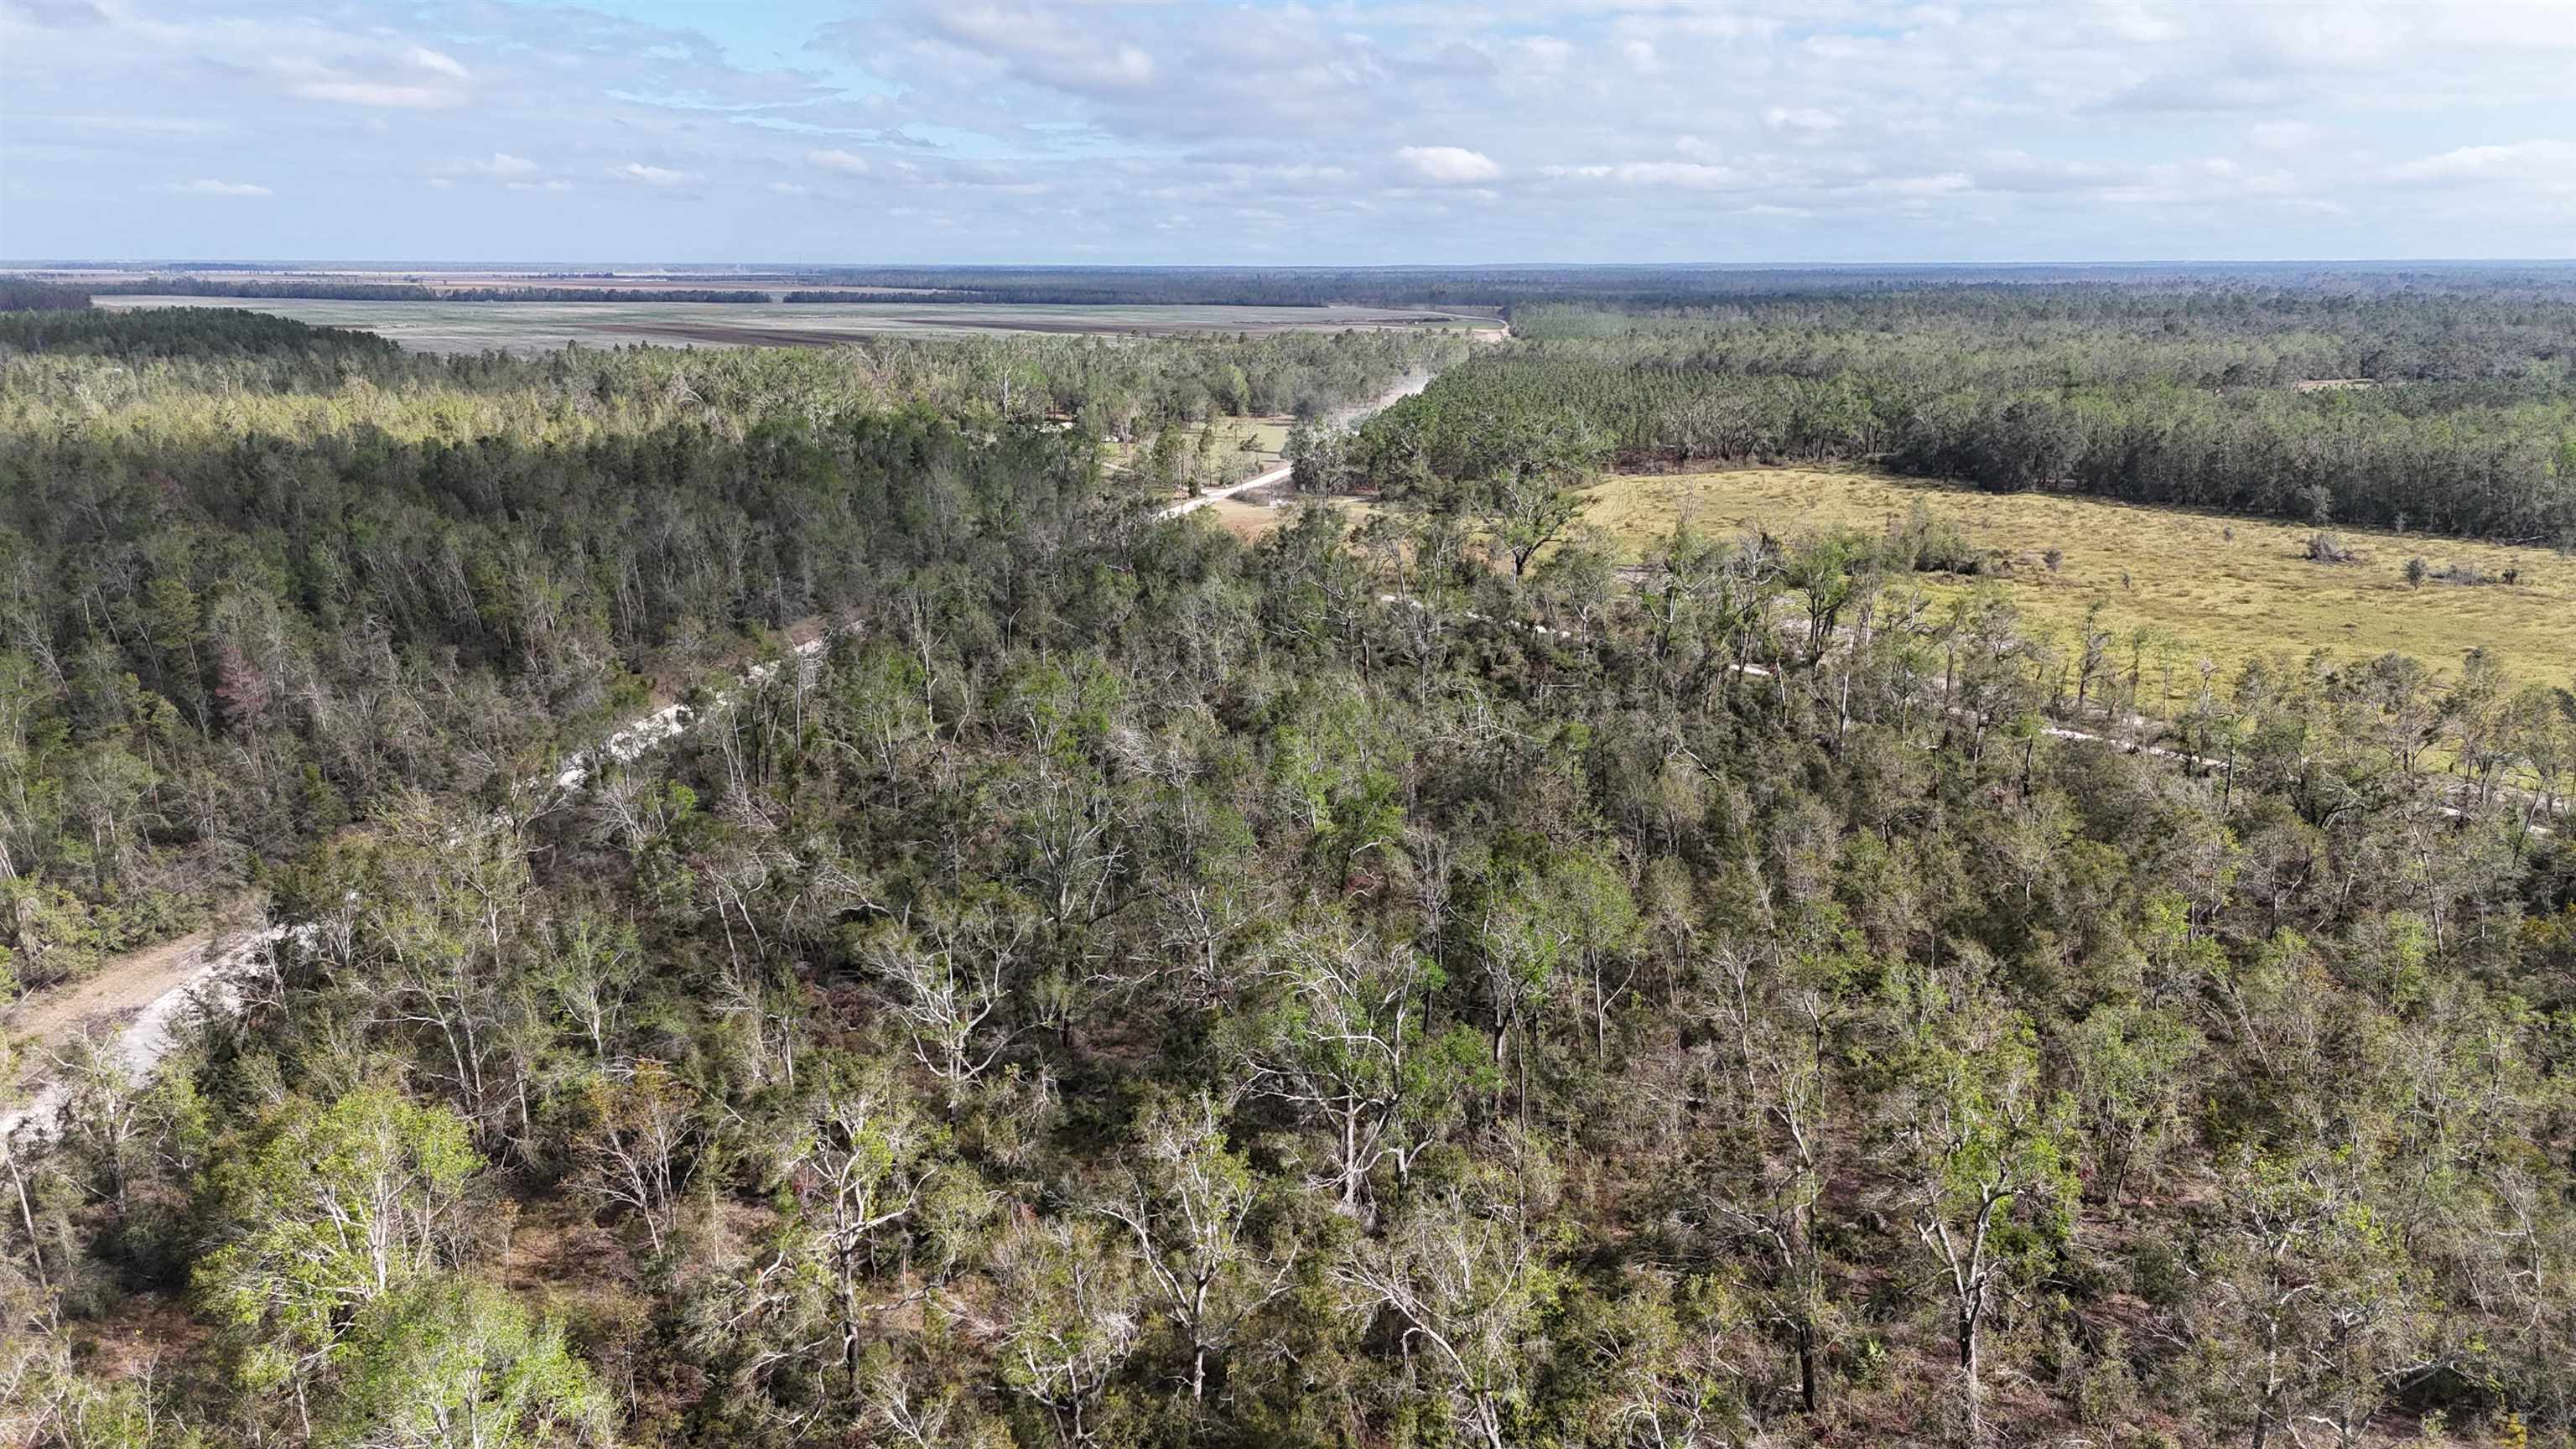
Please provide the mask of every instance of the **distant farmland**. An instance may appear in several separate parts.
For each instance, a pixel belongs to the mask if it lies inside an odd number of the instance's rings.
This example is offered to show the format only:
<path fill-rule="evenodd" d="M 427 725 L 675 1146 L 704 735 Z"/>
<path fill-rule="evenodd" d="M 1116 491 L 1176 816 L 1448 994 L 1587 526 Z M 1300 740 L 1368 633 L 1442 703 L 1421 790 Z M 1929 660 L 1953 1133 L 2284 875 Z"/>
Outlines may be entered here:
<path fill-rule="evenodd" d="M 404 302 L 143 295 L 100 297 L 100 307 L 224 306 L 260 311 L 312 324 L 372 331 L 411 350 L 431 353 L 538 352 L 574 341 L 586 346 L 830 346 L 885 335 L 968 335 L 1010 332 L 1069 334 L 1268 332 L 1354 328 L 1493 326 L 1493 320 L 1421 309 L 1397 310 L 1357 307 L 820 303 L 801 304 Z"/>

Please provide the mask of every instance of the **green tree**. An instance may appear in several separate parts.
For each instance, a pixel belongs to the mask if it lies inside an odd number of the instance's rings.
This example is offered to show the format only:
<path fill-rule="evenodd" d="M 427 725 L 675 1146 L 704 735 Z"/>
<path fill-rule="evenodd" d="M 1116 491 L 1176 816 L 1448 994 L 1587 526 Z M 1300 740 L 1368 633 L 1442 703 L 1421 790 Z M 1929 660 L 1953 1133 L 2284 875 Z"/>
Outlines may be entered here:
<path fill-rule="evenodd" d="M 1962 1388 L 1966 1436 L 1972 1444 L 1984 1437 L 1981 1348 L 1987 1317 L 2010 1281 L 2032 1282 L 2070 1233 L 2077 1192 L 2071 1108 L 2042 1086 L 2035 1034 L 2027 1018 L 1978 991 L 1961 991 L 1928 972 L 1899 972 L 1891 979 L 1895 1010 L 1912 1022 L 1901 1038 L 1901 1066 L 1885 1105 L 1898 1203 L 1909 1215 L 1924 1251 L 1942 1275 Z"/>
<path fill-rule="evenodd" d="M 429 1449 L 556 1449 L 560 1446 L 604 1446 L 613 1442 L 614 1413 L 610 1401 L 569 1347 L 560 1324 L 536 1318 L 502 1290 L 462 1277 L 426 1278 L 368 1307 L 349 1333 L 313 1442 L 336 1449 L 373 1449 L 394 1444 Z"/>
<path fill-rule="evenodd" d="M 254 1147 L 220 1159 L 211 1175 L 216 1244 L 195 1269 L 195 1289 L 202 1304 L 234 1337 L 242 1381 L 251 1388 L 289 1388 L 301 1406 L 312 1378 L 331 1360 L 362 1311 L 455 1260 L 470 1182 L 481 1166 L 463 1121 L 444 1107 L 416 1104 L 386 1086 L 363 1086 L 325 1105 L 291 1098 L 274 1110 Z"/>

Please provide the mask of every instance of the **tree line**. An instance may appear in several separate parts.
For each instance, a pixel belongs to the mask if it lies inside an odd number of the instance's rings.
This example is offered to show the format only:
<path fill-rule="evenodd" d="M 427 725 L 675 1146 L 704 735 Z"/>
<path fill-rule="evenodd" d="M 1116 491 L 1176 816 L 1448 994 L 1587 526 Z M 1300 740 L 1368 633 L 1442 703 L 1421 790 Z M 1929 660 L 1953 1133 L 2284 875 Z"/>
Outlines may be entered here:
<path fill-rule="evenodd" d="M 1475 472 L 1488 440 L 1528 412 L 1577 419 L 1635 467 L 1752 460 L 1859 460 L 2001 490 L 2046 489 L 2313 520 L 2556 542 L 2576 534 L 2576 294 L 2500 287 L 2490 292 L 1944 287 L 1879 296 L 1796 296 L 1672 313 L 1530 306 L 1515 313 L 1515 340 L 1444 376 L 1426 395 L 1382 417 L 1360 444 L 1376 486 L 1402 488 L 1410 474 Z"/>

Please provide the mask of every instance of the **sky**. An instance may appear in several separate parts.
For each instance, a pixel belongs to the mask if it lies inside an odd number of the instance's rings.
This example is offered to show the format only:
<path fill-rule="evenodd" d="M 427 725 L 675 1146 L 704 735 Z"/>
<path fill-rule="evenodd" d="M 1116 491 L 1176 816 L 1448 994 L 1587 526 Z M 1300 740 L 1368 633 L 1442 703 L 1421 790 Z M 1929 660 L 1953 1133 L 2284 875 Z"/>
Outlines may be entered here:
<path fill-rule="evenodd" d="M 1255 264 L 2537 258 L 2576 255 L 2576 0 L 1352 0 L 1313 4 L 1183 0 L 602 0 L 583 6 L 498 0 L 0 0 L 0 257 L 763 263 L 989 262 Z"/>

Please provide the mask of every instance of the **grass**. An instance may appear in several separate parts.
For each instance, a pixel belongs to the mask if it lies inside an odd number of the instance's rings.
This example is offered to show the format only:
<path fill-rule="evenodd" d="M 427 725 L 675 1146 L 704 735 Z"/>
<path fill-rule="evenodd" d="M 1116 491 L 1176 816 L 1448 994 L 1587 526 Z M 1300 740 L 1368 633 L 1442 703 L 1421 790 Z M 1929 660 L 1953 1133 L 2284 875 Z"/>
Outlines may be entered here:
<path fill-rule="evenodd" d="M 2312 527 L 2077 497 L 1986 493 L 1850 469 L 1733 469 L 1693 474 L 1612 476 L 1593 487 L 1585 520 L 1631 558 L 1686 517 L 1700 530 L 1733 533 L 1756 525 L 1784 538 L 1848 527 L 1876 533 L 1907 518 L 1918 502 L 1960 528 L 1972 546 L 2005 554 L 2013 570 L 1998 586 L 2034 621 L 2073 630 L 2093 606 L 2125 642 L 2141 629 L 2172 643 L 2178 681 L 2203 657 L 2229 672 L 2252 658 L 2324 650 L 2343 660 L 2406 653 L 2451 676 L 2468 650 L 2483 647 L 2519 678 L 2557 685 L 2576 683 L 2576 560 L 2550 551 L 2360 529 L 2337 529 L 2356 561 L 2322 566 L 2304 557 Z M 2432 570 L 2471 564 L 2491 576 L 2518 567 L 2518 585 L 2407 584 L 2404 565 L 2419 554 Z M 1937 594 L 1973 587 L 1963 580 L 1926 580 Z M 2049 549 L 2063 553 L 2058 570 L 2044 563 Z"/>
<path fill-rule="evenodd" d="M 1294 420 L 1282 417 L 1219 418 L 1213 425 L 1217 436 L 1217 458 L 1227 477 L 1237 478 L 1270 468 L 1284 460 L 1285 439 Z M 1114 471 L 1138 467 L 1145 449 L 1138 445 L 1111 439 L 1104 445 L 1107 463 Z M 1208 425 L 1184 425 L 1182 430 L 1190 455 L 1194 456 L 1198 438 Z M 1248 453 L 1239 446 L 1248 435 L 1255 446 Z"/>

